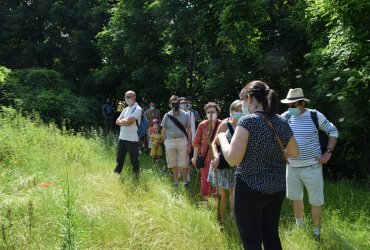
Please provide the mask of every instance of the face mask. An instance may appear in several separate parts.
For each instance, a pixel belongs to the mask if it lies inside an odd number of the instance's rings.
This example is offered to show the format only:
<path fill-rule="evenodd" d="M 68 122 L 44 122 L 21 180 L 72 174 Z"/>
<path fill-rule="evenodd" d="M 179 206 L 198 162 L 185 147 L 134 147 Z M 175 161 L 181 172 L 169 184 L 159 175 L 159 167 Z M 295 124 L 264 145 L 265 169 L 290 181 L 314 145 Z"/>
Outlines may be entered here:
<path fill-rule="evenodd" d="M 288 108 L 288 111 L 290 115 L 295 116 L 299 116 L 300 114 L 300 109 L 298 108 Z"/>
<path fill-rule="evenodd" d="M 133 104 L 133 100 L 130 98 L 125 98 L 125 100 L 126 104 L 130 106 L 131 105 Z"/>
<path fill-rule="evenodd" d="M 215 113 L 211 113 L 213 114 L 207 114 L 207 116 L 208 120 L 216 120 L 217 118 L 217 114 Z"/>
<path fill-rule="evenodd" d="M 172 110 L 176 112 L 179 111 L 180 106 L 179 103 L 174 104 L 170 105 L 172 106 Z"/>
<path fill-rule="evenodd" d="M 180 109 L 185 110 L 183 109 L 187 109 L 187 104 L 180 104 Z"/>
<path fill-rule="evenodd" d="M 151 111 L 152 110 L 156 108 L 154 106 L 150 106 Z"/>
<path fill-rule="evenodd" d="M 244 115 L 246 115 L 250 114 L 248 107 L 245 103 L 243 100 L 243 102 L 242 111 Z"/>
<path fill-rule="evenodd" d="M 235 120 L 238 121 L 244 114 L 241 112 L 231 112 L 230 116 Z"/>
<path fill-rule="evenodd" d="M 188 109 L 191 109 L 192 108 L 192 104 L 186 104 L 188 105 Z"/>

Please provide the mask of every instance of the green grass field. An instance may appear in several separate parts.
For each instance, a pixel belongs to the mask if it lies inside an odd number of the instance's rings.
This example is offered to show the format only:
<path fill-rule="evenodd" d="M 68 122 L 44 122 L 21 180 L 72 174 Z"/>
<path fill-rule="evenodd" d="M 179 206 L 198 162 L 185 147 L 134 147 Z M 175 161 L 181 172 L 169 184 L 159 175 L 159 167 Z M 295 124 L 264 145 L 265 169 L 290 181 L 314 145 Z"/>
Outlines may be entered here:
<path fill-rule="evenodd" d="M 112 173 L 115 163 L 115 136 L 105 137 L 99 132 L 77 135 L 71 131 L 59 130 L 53 125 L 44 125 L 35 117 L 26 119 L 13 110 L 3 108 L 0 114 L 0 249 L 168 249 L 242 249 L 234 221 L 228 220 L 222 233 L 215 217 L 216 202 L 212 199 L 209 206 L 200 205 L 195 173 L 192 178 L 192 190 L 188 194 L 182 187 L 177 191 L 173 190 L 170 176 L 159 174 L 159 168 L 153 167 L 149 158 L 143 154 L 140 160 L 142 168 L 140 182 L 133 180 L 128 161 L 121 177 Z M 280 233 L 284 249 L 370 249 L 370 232 L 369 228 L 370 192 L 366 188 L 349 181 L 325 182 L 326 202 L 322 233 L 322 243 L 316 243 L 311 237 L 310 217 L 306 217 L 306 229 L 295 229 L 292 207 L 287 200 L 284 204 L 280 227 Z"/>

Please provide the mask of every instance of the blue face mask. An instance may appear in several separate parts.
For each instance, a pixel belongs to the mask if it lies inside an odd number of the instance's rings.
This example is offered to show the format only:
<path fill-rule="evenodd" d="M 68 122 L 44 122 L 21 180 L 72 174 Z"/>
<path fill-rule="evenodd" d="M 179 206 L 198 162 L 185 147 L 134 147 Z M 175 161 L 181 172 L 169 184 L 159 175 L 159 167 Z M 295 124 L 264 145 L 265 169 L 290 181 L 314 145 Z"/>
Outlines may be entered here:
<path fill-rule="evenodd" d="M 299 116 L 300 114 L 300 109 L 298 108 L 288 108 L 288 111 L 290 115 L 295 116 Z"/>
<path fill-rule="evenodd" d="M 244 115 L 246 115 L 250 114 L 247 104 L 246 106 L 244 102 L 243 101 L 242 111 Z"/>
<path fill-rule="evenodd" d="M 231 112 L 230 116 L 235 120 L 238 121 L 244 114 L 241 112 Z"/>

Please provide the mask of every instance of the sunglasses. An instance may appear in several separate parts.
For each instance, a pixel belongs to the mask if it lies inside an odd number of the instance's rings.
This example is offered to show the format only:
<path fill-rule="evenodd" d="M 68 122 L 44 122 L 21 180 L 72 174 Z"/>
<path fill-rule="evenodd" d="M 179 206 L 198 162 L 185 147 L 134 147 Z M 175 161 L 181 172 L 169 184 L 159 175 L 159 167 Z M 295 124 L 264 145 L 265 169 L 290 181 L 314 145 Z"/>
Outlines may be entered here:
<path fill-rule="evenodd" d="M 297 103 L 291 103 L 293 104 L 288 104 L 288 107 L 291 108 L 296 108 L 300 105 Z"/>

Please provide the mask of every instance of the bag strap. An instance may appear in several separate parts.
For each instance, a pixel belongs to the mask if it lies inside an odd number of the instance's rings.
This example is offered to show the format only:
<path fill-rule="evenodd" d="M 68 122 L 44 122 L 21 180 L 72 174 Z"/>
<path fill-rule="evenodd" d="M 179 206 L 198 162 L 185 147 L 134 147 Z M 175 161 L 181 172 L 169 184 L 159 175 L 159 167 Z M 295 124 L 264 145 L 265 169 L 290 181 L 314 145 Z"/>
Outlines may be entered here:
<path fill-rule="evenodd" d="M 232 136 L 234 133 L 234 129 L 230 122 L 226 122 L 226 123 L 231 134 Z"/>
<path fill-rule="evenodd" d="M 166 115 L 171 119 L 171 120 L 185 135 L 188 140 L 188 135 L 185 128 L 178 119 L 173 116 L 169 114 Z"/>
<path fill-rule="evenodd" d="M 282 153 L 284 158 L 285 162 L 288 163 L 287 157 L 284 150 L 283 144 L 277 132 L 270 121 L 263 115 L 259 116 L 261 117 L 266 121 L 268 125 L 273 131 L 275 135 L 276 139 L 278 142 Z"/>
<path fill-rule="evenodd" d="M 318 122 L 318 118 L 317 113 L 318 112 L 310 110 L 310 112 L 311 118 L 316 127 L 318 131 L 320 130 Z"/>
<path fill-rule="evenodd" d="M 216 132 L 218 128 L 219 123 L 217 119 L 217 122 L 212 134 L 211 141 L 211 143 L 214 139 Z M 209 144 L 207 147 L 206 154 L 205 152 L 204 156 L 205 158 L 209 150 Z"/>

